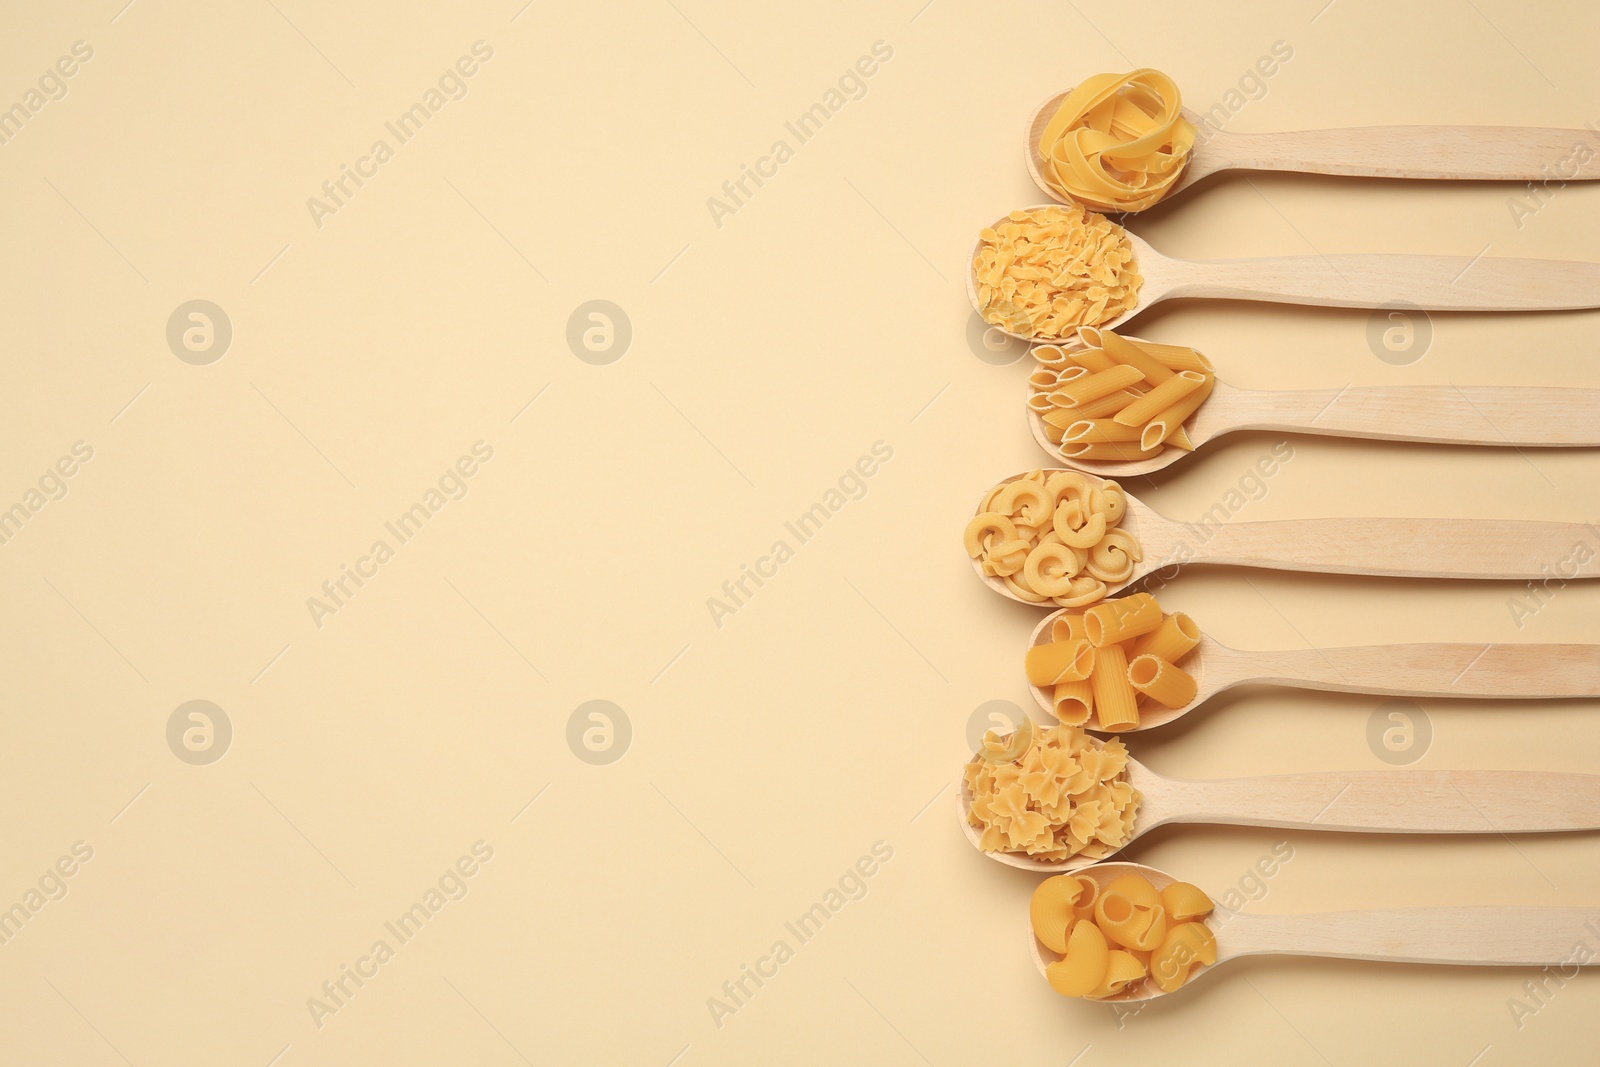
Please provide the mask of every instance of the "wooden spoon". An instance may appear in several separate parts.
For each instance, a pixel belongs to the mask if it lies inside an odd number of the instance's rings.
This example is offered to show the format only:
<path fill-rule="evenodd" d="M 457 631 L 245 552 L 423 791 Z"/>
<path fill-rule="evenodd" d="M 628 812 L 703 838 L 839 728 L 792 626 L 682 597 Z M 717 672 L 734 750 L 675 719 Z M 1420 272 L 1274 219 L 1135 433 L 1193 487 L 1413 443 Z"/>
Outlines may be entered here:
<path fill-rule="evenodd" d="M 1238 431 L 1269 431 L 1352 438 L 1482 446 L 1523 447 L 1600 447 L 1600 389 L 1521 387 L 1390 386 L 1284 391 L 1250 390 L 1231 387 L 1218 378 L 1211 393 L 1184 425 L 1196 450 L 1213 439 Z M 1165 468 L 1191 453 L 1170 444 L 1150 458 L 1127 461 L 1095 460 L 1067 456 L 1064 446 L 1050 442 L 1042 415 L 1029 408 L 1029 426 L 1039 447 L 1068 466 L 1109 478 L 1141 475 Z"/>
<path fill-rule="evenodd" d="M 1277 171 L 1380 178 L 1575 182 L 1600 177 L 1600 171 L 1575 166 L 1573 175 L 1552 176 L 1549 169 L 1574 160 L 1574 146 L 1592 142 L 1589 131 L 1550 128 L 1489 126 L 1382 126 L 1255 134 L 1223 132 L 1186 107 L 1181 112 L 1198 133 L 1182 177 L 1161 200 L 1162 204 L 1211 174 L 1228 170 Z M 1071 202 L 1045 182 L 1038 148 L 1043 131 L 1068 93 L 1050 96 L 1030 118 L 1024 148 L 1027 171 L 1037 186 L 1054 201 Z"/>
<path fill-rule="evenodd" d="M 1600 529 L 1580 523 L 1486 518 L 1389 518 L 1337 517 L 1210 524 L 1177 522 L 1162 515 L 1127 493 L 1127 511 L 1118 527 L 1138 540 L 1144 555 L 1126 581 L 1107 584 L 1110 597 L 1157 571 L 1181 565 L 1200 563 L 1310 572 L 1453 579 L 1546 580 L 1557 570 L 1562 581 L 1600 577 Z M 1003 596 L 1021 603 L 1033 603 L 1013 593 L 1001 578 L 982 574 L 980 559 L 970 560 L 980 579 Z M 976 501 L 975 516 L 988 496 L 986 492 Z M 1004 480 L 1008 483 L 1026 476 L 1026 472 Z"/>
<path fill-rule="evenodd" d="M 1600 645 L 1570 644 L 1452 644 L 1422 643 L 1297 650 L 1246 651 L 1233 649 L 1203 634 L 1199 644 L 1180 666 L 1197 680 L 1197 696 L 1186 706 L 1170 709 L 1149 701 L 1140 707 L 1140 725 L 1118 733 L 1137 732 L 1164 725 L 1190 712 L 1216 694 L 1242 684 L 1262 684 L 1314 690 L 1414 697 L 1492 699 L 1552 699 L 1600 696 Z M 1063 609 L 1046 616 L 1030 637 L 1030 647 L 1050 643 L 1054 621 L 1077 610 Z M 1030 685 L 1039 707 L 1054 716 L 1054 701 L 1050 690 Z"/>
<path fill-rule="evenodd" d="M 1377 308 L 1401 301 L 1426 310 L 1491 311 L 1563 310 L 1600 307 L 1600 263 L 1541 259 L 1393 254 L 1336 254 L 1205 261 L 1182 260 L 1164 256 L 1135 234 L 1126 233 L 1134 252 L 1133 266 L 1144 276 L 1135 308 L 1094 326 L 1112 329 L 1165 298 L 1202 298 L 1267 301 L 1317 306 Z M 966 283 L 971 305 L 982 315 L 974 269 L 981 236 L 975 242 L 967 262 Z M 998 323 L 994 327 L 1016 339 L 1034 343 L 1060 339 L 1014 333 Z"/>
<path fill-rule="evenodd" d="M 1130 835 L 1119 851 L 1156 827 L 1171 823 L 1196 823 L 1364 833 L 1459 833 L 1498 834 L 1600 830 L 1600 775 L 1550 771 L 1435 771 L 1408 769 L 1320 772 L 1205 780 L 1185 780 L 1162 777 L 1130 757 L 1127 762 L 1127 781 L 1142 794 Z M 1009 852 L 985 852 L 992 860 L 1020 869 L 1056 873 L 1072 872 L 1097 862 L 1084 856 L 1052 861 Z M 958 796 L 958 818 L 970 843 L 979 848 L 980 831 L 967 818 L 973 796 L 963 775 Z"/>
<path fill-rule="evenodd" d="M 1600 908 L 1545 906 L 1475 906 L 1369 910 L 1286 915 L 1256 915 L 1218 910 L 1203 920 L 1218 940 L 1216 964 L 1194 964 L 1182 989 L 1229 960 L 1252 955 L 1291 955 L 1408 963 L 1484 966 L 1563 967 L 1574 963 L 1600 965 L 1600 955 L 1574 955 L 1574 945 L 1588 942 L 1600 920 Z M 1159 890 L 1179 880 L 1163 871 L 1136 863 L 1118 862 L 1093 865 L 1081 871 L 1104 888 L 1117 878 L 1130 874 L 1140 874 Z M 1151 981 L 1141 981 L 1121 995 L 1095 1003 L 1125 1003 L 1150 1000 L 1165 994 Z M 1029 922 L 1030 952 L 1041 975 L 1061 957 L 1038 941 Z"/>

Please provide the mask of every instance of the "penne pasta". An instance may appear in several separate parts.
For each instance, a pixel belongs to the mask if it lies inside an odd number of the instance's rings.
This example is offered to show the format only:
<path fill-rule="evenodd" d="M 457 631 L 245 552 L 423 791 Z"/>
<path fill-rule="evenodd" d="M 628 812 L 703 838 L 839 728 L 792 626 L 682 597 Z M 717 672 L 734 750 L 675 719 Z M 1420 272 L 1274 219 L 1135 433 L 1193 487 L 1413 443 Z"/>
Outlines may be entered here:
<path fill-rule="evenodd" d="M 1125 389 L 1143 379 L 1137 368 L 1120 365 L 1115 365 L 1073 380 L 1058 388 L 1053 395 L 1067 398 L 1068 406 L 1079 406 Z"/>
<path fill-rule="evenodd" d="M 1138 442 L 1142 427 L 1121 425 L 1113 420 L 1099 419 L 1097 420 L 1083 420 L 1070 424 L 1066 429 L 1063 439 L 1065 443 L 1101 444 Z"/>
<path fill-rule="evenodd" d="M 1186 370 L 1175 374 L 1117 413 L 1113 420 L 1129 427 L 1141 427 L 1155 417 L 1173 407 L 1186 396 L 1207 384 L 1207 377 L 1199 372 Z"/>

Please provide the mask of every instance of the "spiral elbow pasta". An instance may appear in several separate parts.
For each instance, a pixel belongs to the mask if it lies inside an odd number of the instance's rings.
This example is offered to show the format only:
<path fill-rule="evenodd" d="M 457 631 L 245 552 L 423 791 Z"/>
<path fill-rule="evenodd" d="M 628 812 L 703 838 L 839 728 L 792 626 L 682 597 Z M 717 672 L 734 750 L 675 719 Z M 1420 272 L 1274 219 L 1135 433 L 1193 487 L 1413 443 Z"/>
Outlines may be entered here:
<path fill-rule="evenodd" d="M 1046 964 L 1046 979 L 1062 995 L 1092 999 L 1112 999 L 1147 990 L 1146 981 L 1165 993 L 1177 989 L 1192 977 L 1195 969 L 1217 962 L 1216 938 L 1203 919 L 1214 909 L 1207 894 L 1189 883 L 1175 882 L 1158 891 L 1144 875 L 1128 873 L 1101 886 L 1090 873 L 1053 876 L 1040 883 L 1030 901 L 1030 921 L 1036 938 L 1045 949 L 1060 958 Z"/>
<path fill-rule="evenodd" d="M 1034 603 L 1052 603 L 1059 607 L 1084 607 L 1105 598 L 1110 585 L 1129 581 L 1144 554 L 1135 537 L 1116 526 L 1126 514 L 1126 497 L 1117 482 L 1101 482 L 1074 471 L 1044 472 L 1040 470 L 993 488 L 963 532 L 963 546 L 985 576 L 999 579 L 1017 598 Z"/>
<path fill-rule="evenodd" d="M 1152 458 L 1167 448 L 1193 449 L 1184 425 L 1215 388 L 1215 374 L 1208 360 L 1195 350 L 1131 340 L 1110 330 L 1084 327 L 1077 332 L 1083 348 L 1069 351 L 1053 345 L 1038 346 L 1032 351 L 1039 366 L 1029 377 L 1029 411 L 1039 419 L 1047 439 L 1071 460 L 1122 462 Z"/>
<path fill-rule="evenodd" d="M 1141 211 L 1160 201 L 1178 181 L 1192 149 L 1196 130 L 1181 114 L 1181 95 L 1173 80 L 1161 72 L 1146 68 L 1123 74 L 1101 74 L 1086 80 L 1066 96 L 1042 131 L 1037 147 L 1040 172 L 1049 188 L 1062 196 L 1104 211 L 1127 212 Z"/>
<path fill-rule="evenodd" d="M 1138 727 L 1143 711 L 1154 705 L 1174 709 L 1190 705 L 1198 691 L 1198 681 L 1177 664 L 1199 647 L 1201 635 L 1193 620 L 1181 613 L 1165 614 L 1152 594 L 1138 593 L 1099 603 L 1078 612 L 1060 614 L 1026 653 L 1024 667 L 1028 679 L 1064 726 L 1087 726 L 1112 733 Z"/>

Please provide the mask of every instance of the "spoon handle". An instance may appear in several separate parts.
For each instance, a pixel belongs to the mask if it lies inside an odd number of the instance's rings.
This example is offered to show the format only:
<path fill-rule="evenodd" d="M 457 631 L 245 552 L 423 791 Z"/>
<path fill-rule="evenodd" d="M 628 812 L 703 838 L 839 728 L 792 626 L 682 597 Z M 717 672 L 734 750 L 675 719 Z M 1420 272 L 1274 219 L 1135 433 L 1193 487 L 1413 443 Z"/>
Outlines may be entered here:
<path fill-rule="evenodd" d="M 1473 906 L 1354 911 L 1290 915 L 1233 914 L 1216 922 L 1219 956 L 1274 954 L 1438 964 L 1564 967 L 1600 963 L 1600 908 L 1523 906 Z"/>
<path fill-rule="evenodd" d="M 1144 788 L 1149 826 L 1167 822 L 1219 824 L 1380 833 L 1526 833 L 1600 829 L 1600 775 L 1549 771 L 1450 771 L 1388 770 L 1380 771 L 1324 772 L 1199 781 L 1155 778 Z"/>
<path fill-rule="evenodd" d="M 1525 699 L 1600 696 L 1600 645 L 1570 644 L 1442 644 L 1416 643 L 1319 649 L 1240 653 L 1238 673 L 1252 682 L 1329 691 L 1416 697 Z"/>
<path fill-rule="evenodd" d="M 1399 302 L 1430 310 L 1498 311 L 1575 309 L 1600 306 L 1600 264 L 1580 261 L 1392 254 L 1340 254 L 1209 261 L 1162 260 L 1152 263 L 1146 273 L 1160 291 L 1152 299 L 1186 297 L 1255 300 L 1323 306 L 1381 308 Z"/>
<path fill-rule="evenodd" d="M 1583 168 L 1600 144 L 1600 138 L 1586 130 L 1491 126 L 1423 126 L 1362 127 L 1261 134 L 1221 133 L 1205 142 L 1205 151 L 1227 159 L 1226 168 L 1411 179 L 1518 180 L 1548 182 L 1557 188 L 1566 182 L 1600 176 L 1600 172 Z"/>
<path fill-rule="evenodd" d="M 1559 586 L 1572 579 L 1600 577 L 1600 528 L 1578 523 L 1523 520 L 1438 518 L 1410 519 L 1329 517 L 1323 518 L 1208 524 L 1175 524 L 1178 542 L 1171 549 L 1172 562 L 1202 562 L 1282 570 L 1409 577 L 1531 580 Z"/>
<path fill-rule="evenodd" d="M 1278 391 L 1240 391 L 1230 429 L 1272 430 L 1345 437 L 1471 445 L 1532 447 L 1551 446 L 1600 447 L 1600 389 L 1521 387 L 1467 387 L 1447 386 L 1348 387 L 1341 389 Z"/>

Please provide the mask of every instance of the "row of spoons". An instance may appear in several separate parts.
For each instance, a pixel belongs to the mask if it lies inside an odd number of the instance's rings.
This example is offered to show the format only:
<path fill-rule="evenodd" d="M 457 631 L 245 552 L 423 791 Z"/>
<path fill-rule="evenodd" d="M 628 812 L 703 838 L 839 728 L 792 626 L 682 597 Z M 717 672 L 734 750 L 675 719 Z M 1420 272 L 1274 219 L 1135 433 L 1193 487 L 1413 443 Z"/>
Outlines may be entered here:
<path fill-rule="evenodd" d="M 1130 757 L 1126 780 L 1143 795 L 1125 846 L 1160 825 L 1185 822 L 1382 833 L 1515 833 L 1600 829 L 1600 775 L 1494 771 L 1391 771 L 1278 775 L 1217 781 L 1163 778 Z M 1309 519 L 1208 526 L 1205 539 L 1130 496 L 1120 526 L 1138 539 L 1145 557 L 1110 596 L 1172 565 L 1198 562 L 1321 572 L 1445 578 L 1541 579 L 1554 559 L 1574 564 L 1571 578 L 1600 576 L 1600 551 L 1574 561 L 1574 544 L 1594 544 L 1600 534 L 1580 524 L 1505 520 Z M 1206 262 L 1175 260 L 1128 233 L 1142 282 L 1135 307 L 1100 325 L 1110 330 L 1166 298 L 1216 298 L 1375 308 L 1403 302 L 1428 310 L 1557 310 L 1600 306 L 1600 264 L 1549 260 L 1397 255 L 1323 255 Z M 1374 439 L 1524 447 L 1600 446 L 1600 390 L 1415 387 L 1272 392 L 1240 390 L 1220 382 L 1184 427 L 1195 448 L 1235 430 L 1267 430 Z M 1182 708 L 1149 708 L 1136 730 L 1170 723 L 1225 689 L 1252 682 L 1338 691 L 1428 697 L 1573 697 L 1600 694 L 1600 650 L 1597 646 L 1413 644 L 1279 652 L 1244 652 L 1203 637 L 1185 667 L 1199 683 L 1194 698 Z M 1280 916 L 1229 915 L 1213 927 L 1217 959 L 1196 974 L 1243 955 L 1284 954 L 1447 964 L 1547 966 L 1571 962 L 1573 942 L 1600 909 L 1474 906 Z M 1590 139 L 1582 130 L 1418 126 L 1247 135 L 1213 132 L 1195 145 L 1167 199 L 1217 171 L 1240 169 L 1427 179 L 1543 180 L 1549 163 Z M 1014 853 L 988 852 L 992 859 L 1020 869 L 1054 873 L 1080 870 L 1102 886 L 1136 872 L 1160 889 L 1177 879 L 1151 867 L 1081 858 L 1045 862 Z M 1121 462 L 1072 458 L 1048 437 L 1040 412 L 1030 409 L 1030 428 L 1040 447 L 1069 467 L 1103 477 L 1127 477 L 1161 470 L 1187 453 L 1171 446 L 1148 458 Z M 1067 93 L 1047 99 L 1029 119 L 1025 156 L 1030 177 L 1053 201 L 1068 202 L 1040 173 L 1039 138 Z M 969 787 L 962 783 L 957 810 L 968 841 L 979 848 Z M 1041 975 L 1057 957 L 1029 931 L 1030 950 Z M 1138 1001 L 1164 995 L 1152 982 L 1140 982 L 1118 1001 Z M 1010 599 L 1026 602 L 973 560 L 979 578 Z M 1029 645 L 1049 642 L 1058 611 L 1037 626 Z M 975 271 L 967 270 L 968 297 L 981 315 Z M 1052 711 L 1052 694 L 1033 685 L 1039 706 Z M 1009 336 L 1030 343 L 1049 340 L 1001 328 Z M 1185 108 L 1182 115 L 1199 129 L 1204 119 Z"/>

